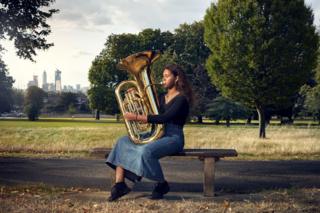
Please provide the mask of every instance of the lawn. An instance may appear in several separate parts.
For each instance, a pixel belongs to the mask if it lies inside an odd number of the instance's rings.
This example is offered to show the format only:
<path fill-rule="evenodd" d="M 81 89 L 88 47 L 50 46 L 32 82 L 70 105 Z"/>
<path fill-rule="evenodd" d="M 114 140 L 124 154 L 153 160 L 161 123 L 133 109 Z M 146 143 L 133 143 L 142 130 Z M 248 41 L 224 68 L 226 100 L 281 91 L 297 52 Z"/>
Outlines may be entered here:
<path fill-rule="evenodd" d="M 105 119 L 98 121 L 87 119 L 72 118 L 68 119 L 51 119 L 47 118 L 34 122 L 30 122 L 26 120 L 13 120 L 15 119 L 0 120 L 0 154 L 3 156 L 25 155 L 49 156 L 64 156 L 69 157 L 78 156 L 86 156 L 89 150 L 96 147 L 112 147 L 118 137 L 126 134 L 126 130 L 123 123 L 118 123 L 113 120 Z M 267 139 L 258 139 L 258 127 L 255 125 L 232 125 L 229 129 L 223 125 L 205 125 L 187 124 L 184 129 L 185 133 L 185 148 L 232 148 L 237 150 L 240 156 L 235 159 L 257 159 L 261 160 L 282 159 L 320 159 L 320 127 L 307 125 L 293 125 L 289 126 L 269 125 L 267 128 Z"/>

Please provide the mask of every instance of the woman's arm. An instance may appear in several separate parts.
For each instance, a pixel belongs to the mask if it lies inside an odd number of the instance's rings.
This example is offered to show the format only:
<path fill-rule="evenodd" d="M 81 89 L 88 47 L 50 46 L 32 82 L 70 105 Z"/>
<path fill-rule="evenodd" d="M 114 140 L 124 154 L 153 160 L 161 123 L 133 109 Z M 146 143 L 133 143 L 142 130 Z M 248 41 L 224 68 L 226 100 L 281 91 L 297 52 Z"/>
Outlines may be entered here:
<path fill-rule="evenodd" d="M 171 104 L 170 108 L 163 113 L 164 114 L 154 115 L 138 115 L 134 113 L 126 113 L 124 114 L 124 118 L 131 121 L 139 121 L 145 123 L 166 123 L 166 122 L 171 120 L 179 111 L 183 110 L 183 107 L 186 107 L 188 104 L 187 100 L 183 97 L 179 97 Z"/>
<path fill-rule="evenodd" d="M 184 96 L 179 96 L 181 97 L 177 97 L 167 110 L 162 114 L 156 115 L 147 115 L 147 122 L 150 123 L 157 123 L 157 124 L 161 123 L 165 123 L 169 121 L 180 112 L 187 110 L 188 106 L 188 102 Z"/>
<path fill-rule="evenodd" d="M 147 123 L 147 116 L 143 115 L 139 115 L 134 113 L 126 113 L 122 116 L 126 119 L 130 121 L 139 121 L 145 123 Z"/>

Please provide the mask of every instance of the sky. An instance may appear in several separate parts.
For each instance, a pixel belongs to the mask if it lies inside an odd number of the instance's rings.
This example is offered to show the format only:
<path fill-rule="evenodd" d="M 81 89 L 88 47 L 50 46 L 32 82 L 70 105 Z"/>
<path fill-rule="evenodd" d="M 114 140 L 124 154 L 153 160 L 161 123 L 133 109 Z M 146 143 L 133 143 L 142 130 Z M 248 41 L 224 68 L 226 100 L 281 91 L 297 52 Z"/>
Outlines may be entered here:
<path fill-rule="evenodd" d="M 98 55 L 103 48 L 109 34 L 132 33 L 137 33 L 146 28 L 161 29 L 161 31 L 172 31 L 183 23 L 190 23 L 203 19 L 206 10 L 210 5 L 213 0 L 56 0 L 51 7 L 61 10 L 47 21 L 51 27 L 52 33 L 46 38 L 50 43 L 54 43 L 54 46 L 44 51 L 37 51 L 36 62 L 32 62 L 18 57 L 12 43 L 8 41 L 1 41 L 6 50 L 3 55 L 3 59 L 7 65 L 10 74 L 15 80 L 14 87 L 21 89 L 26 89 L 28 81 L 32 80 L 33 75 L 38 75 L 40 85 L 42 85 L 42 75 L 43 71 L 47 71 L 47 79 L 48 83 L 53 83 L 55 70 L 58 69 L 62 71 L 61 79 L 62 86 L 79 84 L 83 87 L 88 87 L 90 84 L 88 80 L 88 71 L 94 58 Z M 310 6 L 314 10 L 315 23 L 319 29 L 320 23 L 320 0 L 305 0 L 306 4 Z"/>

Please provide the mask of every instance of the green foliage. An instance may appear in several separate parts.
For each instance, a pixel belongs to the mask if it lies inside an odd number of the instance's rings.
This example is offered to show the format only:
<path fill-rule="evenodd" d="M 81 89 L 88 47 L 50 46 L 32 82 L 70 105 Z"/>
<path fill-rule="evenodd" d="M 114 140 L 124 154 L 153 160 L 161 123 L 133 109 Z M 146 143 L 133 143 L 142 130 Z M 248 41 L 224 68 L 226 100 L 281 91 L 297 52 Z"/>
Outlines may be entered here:
<path fill-rule="evenodd" d="M 309 90 L 306 95 L 305 103 L 305 107 L 309 113 L 310 112 L 314 117 L 316 117 L 320 124 L 320 85 L 317 85 L 317 86 Z"/>
<path fill-rule="evenodd" d="M 218 93 L 213 85 L 211 84 L 210 79 L 205 68 L 205 61 L 209 54 L 209 50 L 205 45 L 203 36 L 204 30 L 203 22 L 195 22 L 191 24 L 181 24 L 175 31 L 172 45 L 168 47 L 168 49 L 162 56 L 159 61 L 154 66 L 156 76 L 162 77 L 163 68 L 166 64 L 173 63 L 180 64 L 178 65 L 182 66 L 186 73 L 194 91 L 195 101 L 194 107 L 192 109 L 191 114 L 200 117 L 203 113 L 207 104 L 215 97 L 216 97 Z"/>
<path fill-rule="evenodd" d="M 210 52 L 209 48 L 205 45 L 204 38 L 204 27 L 203 22 L 195 22 L 191 24 L 181 24 L 176 30 L 175 28 L 174 40 L 173 44 L 170 46 L 169 50 L 175 54 L 180 62 L 186 67 L 187 65 L 191 66 L 191 69 L 196 66 L 200 64 L 204 64 Z M 188 73 L 193 73 L 190 69 Z"/>
<path fill-rule="evenodd" d="M 116 100 L 115 99 L 114 89 L 102 86 L 101 87 L 97 86 L 93 86 L 95 87 L 91 87 L 88 91 L 88 95 L 90 102 L 90 107 L 91 109 L 95 109 L 104 110 L 106 113 L 111 114 L 119 113 L 119 112 Z"/>
<path fill-rule="evenodd" d="M 230 99 L 220 96 L 210 102 L 207 106 L 206 115 L 206 116 L 212 119 L 217 120 L 231 120 L 247 118 L 250 114 L 249 110 L 239 103 L 235 102 Z"/>
<path fill-rule="evenodd" d="M 78 93 L 69 92 L 55 93 L 49 92 L 46 97 L 44 101 L 45 103 L 42 112 L 49 113 L 66 113 L 64 112 L 70 113 L 68 109 L 76 110 L 70 114 L 72 114 L 80 112 L 85 113 L 86 113 L 90 112 L 88 100 L 86 95 L 80 92 Z"/>
<path fill-rule="evenodd" d="M 89 80 L 91 84 L 91 88 L 88 92 L 91 109 L 97 109 L 113 114 L 119 112 L 114 92 L 116 84 L 128 78 L 128 74 L 126 72 L 118 70 L 116 66 L 120 59 L 124 58 L 131 54 L 149 49 L 160 50 L 165 50 L 167 46 L 172 43 L 172 34 L 169 32 L 162 32 L 158 29 L 155 30 L 151 29 L 146 29 L 138 34 L 121 34 L 117 35 L 113 34 L 109 36 L 105 44 L 105 47 L 92 63 L 89 72 Z"/>
<path fill-rule="evenodd" d="M 5 112 L 9 112 L 12 108 L 13 103 L 12 90 L 12 86 L 14 82 L 14 81 L 11 76 L 8 75 L 8 71 L 5 64 L 4 63 L 0 57 L 0 113 Z"/>
<path fill-rule="evenodd" d="M 27 115 L 29 120 L 33 121 L 37 120 L 40 114 L 40 111 L 43 106 L 43 100 L 45 96 L 46 95 L 44 91 L 36 86 L 30 86 L 27 90 L 25 98 L 25 110 L 24 110 Z"/>
<path fill-rule="evenodd" d="M 58 111 L 64 112 L 69 110 L 71 108 L 69 107 L 74 107 L 76 106 L 78 102 L 77 98 L 77 94 L 76 93 L 68 92 L 62 92 L 59 96 L 58 102 L 56 108 L 60 110 Z"/>
<path fill-rule="evenodd" d="M 232 0 L 221 0 L 216 4 L 212 4 L 205 17 L 205 40 L 212 53 L 207 62 L 207 67 L 212 79 L 213 83 L 221 89 L 223 95 L 233 98 L 249 106 L 274 104 L 281 105 L 285 105 L 289 98 L 296 94 L 301 86 L 305 83 L 311 75 L 311 71 L 315 68 L 318 45 L 318 39 L 313 22 L 313 17 L 311 9 L 305 6 L 303 1 L 297 0 L 276 0 L 272 1 L 262 0 L 261 1 L 249 0 L 238 1 Z"/>
<path fill-rule="evenodd" d="M 12 90 L 13 94 L 12 92 L 13 106 L 14 110 L 21 111 L 23 109 L 24 99 L 24 91 L 20 89 L 14 89 Z"/>
<path fill-rule="evenodd" d="M 75 105 L 71 104 L 70 106 L 69 104 L 68 111 L 67 112 L 72 115 L 73 114 L 77 113 L 77 107 L 76 109 Z"/>
<path fill-rule="evenodd" d="M 200 115 L 204 112 L 206 104 L 217 95 L 217 92 L 210 82 L 210 79 L 204 67 L 205 60 L 209 54 L 209 49 L 205 46 L 203 38 L 204 27 L 202 22 L 195 22 L 192 24 L 182 24 L 176 29 L 174 34 L 167 32 L 162 32 L 158 29 L 146 29 L 136 34 L 126 34 L 112 35 L 108 37 L 105 47 L 99 55 L 95 58 L 89 71 L 89 80 L 92 86 L 89 92 L 90 105 L 92 109 L 97 109 L 105 111 L 109 113 L 112 112 L 118 113 L 117 104 L 113 92 L 115 85 L 131 76 L 124 72 L 117 69 L 116 65 L 120 59 L 137 52 L 147 50 L 159 50 L 163 53 L 159 60 L 155 62 L 152 68 L 155 82 L 161 82 L 163 69 L 165 65 L 172 63 L 178 64 L 182 66 L 187 74 L 188 78 L 192 85 L 195 92 L 196 102 L 195 108 L 193 109 L 192 114 Z M 157 90 L 162 91 L 159 86 Z"/>
<path fill-rule="evenodd" d="M 206 63 L 207 68 L 213 82 L 221 91 L 223 95 L 240 102 L 247 106 L 257 108 L 261 126 L 264 131 L 264 112 L 266 107 L 270 105 L 279 108 L 284 108 L 292 104 L 293 96 L 297 94 L 300 88 L 312 75 L 312 70 L 315 68 L 319 43 L 319 39 L 313 24 L 313 15 L 311 9 L 305 6 L 304 1 L 298 0 L 226 0 L 220 0 L 217 4 L 213 3 L 206 13 L 205 18 L 205 41 L 212 52 Z"/>
<path fill-rule="evenodd" d="M 33 58 L 36 54 L 35 49 L 47 49 L 54 44 L 47 42 L 46 38 L 51 31 L 50 26 L 46 23 L 47 19 L 51 17 L 55 13 L 59 11 L 55 9 L 51 9 L 47 11 L 43 10 L 45 7 L 49 7 L 55 0 L 13 0 L 15 1 L 7 0 L 2 0 L 0 3 L 0 39 L 6 39 L 13 40 L 14 44 L 17 49 L 17 56 L 28 59 L 34 62 Z M 0 49 L 2 49 L 1 44 Z"/>

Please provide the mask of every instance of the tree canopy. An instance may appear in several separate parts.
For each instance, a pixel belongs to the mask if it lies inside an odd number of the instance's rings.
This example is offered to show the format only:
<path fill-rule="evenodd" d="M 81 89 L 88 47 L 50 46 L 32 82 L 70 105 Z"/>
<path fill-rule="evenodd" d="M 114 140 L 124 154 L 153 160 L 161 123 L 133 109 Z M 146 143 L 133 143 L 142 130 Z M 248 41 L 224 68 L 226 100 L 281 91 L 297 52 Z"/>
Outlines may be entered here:
<path fill-rule="evenodd" d="M 51 17 L 55 13 L 59 11 L 55 9 L 44 10 L 45 8 L 50 6 L 55 0 L 0 0 L 0 40 L 4 39 L 8 39 L 14 41 L 14 46 L 16 47 L 18 56 L 27 59 L 34 61 L 33 57 L 36 55 L 36 49 L 47 49 L 54 44 L 49 42 L 45 39 L 51 32 L 50 26 L 46 23 L 47 19 Z M 4 48 L 0 44 L 0 50 Z"/>
<path fill-rule="evenodd" d="M 12 96 L 12 88 L 14 81 L 11 76 L 9 76 L 7 68 L 3 61 L 2 61 L 0 57 L 0 104 L 0 113 L 5 112 L 9 112 L 12 108 L 13 101 Z"/>
<path fill-rule="evenodd" d="M 205 41 L 211 52 L 206 64 L 213 83 L 219 88 L 224 96 L 231 98 L 257 110 L 259 117 L 260 130 L 259 136 L 265 138 L 265 110 L 268 105 L 279 106 L 286 106 L 291 100 L 293 95 L 298 93 L 299 89 L 309 79 L 316 64 L 317 52 L 319 46 L 318 37 L 313 21 L 312 10 L 304 4 L 304 1 L 298 0 L 219 0 L 218 3 L 212 3 L 205 16 Z"/>
<path fill-rule="evenodd" d="M 128 74 L 127 73 L 116 68 L 116 66 L 119 60 L 131 54 L 148 49 L 153 50 L 165 50 L 172 41 L 172 34 L 169 32 L 162 32 L 158 29 L 146 29 L 137 34 L 128 34 L 126 33 L 117 35 L 115 34 L 108 36 L 105 46 L 99 55 L 94 60 L 89 70 L 89 80 L 91 84 L 91 87 L 88 92 L 91 107 L 100 110 L 113 114 L 119 112 L 114 92 L 116 84 L 128 78 Z"/>
<path fill-rule="evenodd" d="M 37 120 L 40 114 L 40 111 L 44 104 L 43 101 L 45 96 L 45 92 L 41 89 L 36 86 L 29 86 L 27 90 L 24 103 L 25 103 L 25 112 L 27 115 L 29 120 L 33 121 Z"/>

